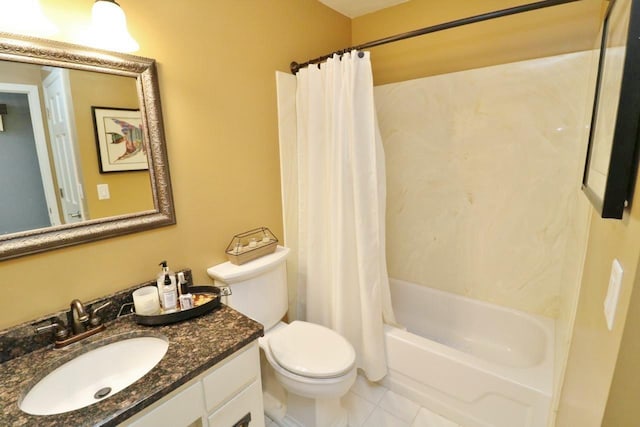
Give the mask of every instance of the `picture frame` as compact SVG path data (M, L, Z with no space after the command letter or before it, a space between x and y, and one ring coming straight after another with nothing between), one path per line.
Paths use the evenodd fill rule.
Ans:
M149 166L140 110L135 109L91 106L92 112L100 173L123 172L148 170Z
M600 41L595 93L584 173L582 183L582 189L602 218L622 219L626 208L630 206L636 180L638 161L638 135L640 127L640 0L611 0L607 9L603 23Z

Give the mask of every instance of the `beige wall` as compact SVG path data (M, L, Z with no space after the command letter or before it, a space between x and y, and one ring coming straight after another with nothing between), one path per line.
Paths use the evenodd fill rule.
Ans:
M563 5L469 25L387 45L372 48L372 59L375 83L377 85L432 75L584 50L591 49L594 35L598 29L597 17L601 14L602 0L585 0ZM486 0L482 1L450 0L445 2L428 0L413 0L394 7L353 19L352 45L355 45L424 27L532 2L519 0Z
M107 173L100 173L91 106L138 109L139 105L135 78L72 70L69 74L80 156L80 162L88 211L90 219L95 219L154 209L149 171L138 171ZM98 200L97 184L109 185L110 199Z
M178 225L0 262L4 304L0 320L0 329L67 306L72 298L86 300L154 278L159 260L167 259L174 268L192 267L196 283L209 283L205 268L225 260L224 250L233 234L261 225L268 226L278 237L282 237L282 220L278 158L275 70L287 71L291 60L316 56L347 45L350 39L350 21L313 0L231 1L190 0L188 7L177 7L176 2L167 0L121 0L132 33L142 47L137 54L157 59L170 166ZM69 40L89 19L91 4L69 0L42 0L43 9L65 30L58 38Z
M31 65L19 63L13 63L2 60L0 68L0 81L4 83L23 84L35 85L39 88L41 98L42 96L41 89L42 85L42 81L39 67L35 67Z
M588 245L563 390L559 397L557 427L592 426L619 427L637 425L640 412L637 404L640 397L640 370L637 363L640 346L640 296L637 291L637 284L640 280L638 269L640 254L640 189L636 179L635 202L622 221L601 219L597 213L592 212ZM624 270L622 289L612 332L607 329L603 308L613 259L618 259ZM612 45L618 44L618 40L613 39Z
M607 427L632 426L638 423L640 416L640 409L638 405L640 398L640 367L638 363L638 358L640 354L640 294L637 290L640 282L640 275L636 274L633 284L634 288L629 305L624 331L612 383L609 394L602 426Z
M580 427L599 426L603 416L619 350L628 307L633 287L637 280L637 267L640 254L640 203L634 203L630 214L623 221L603 220L594 211L591 221L590 232L576 319L563 391L561 396L557 426L562 427L582 426ZM613 259L618 259L624 270L621 294L615 320L613 331L608 331L603 312L603 304L607 289ZM621 373L625 373L626 359L633 356L637 362L637 354L633 355L626 353L620 361ZM636 186L634 197L636 201L640 199L640 186ZM629 337L628 345L633 344L633 338ZM619 379L618 387L625 381ZM612 409L620 402L612 403ZM621 393L616 387L615 392ZM616 424L622 426L627 424Z

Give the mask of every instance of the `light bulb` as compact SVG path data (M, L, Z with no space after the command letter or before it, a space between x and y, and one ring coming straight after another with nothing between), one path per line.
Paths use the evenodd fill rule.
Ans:
M115 1L109 0L97 0L92 7L92 21L87 44L97 48L122 52L133 52L139 50L139 45L128 32L125 13Z

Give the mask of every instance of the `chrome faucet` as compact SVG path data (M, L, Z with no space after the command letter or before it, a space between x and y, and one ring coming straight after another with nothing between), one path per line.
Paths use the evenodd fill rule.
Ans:
M70 309L72 324L72 330L74 335L79 334L86 331L86 325L89 319L89 315L86 311L84 306L80 300L74 299L70 304Z

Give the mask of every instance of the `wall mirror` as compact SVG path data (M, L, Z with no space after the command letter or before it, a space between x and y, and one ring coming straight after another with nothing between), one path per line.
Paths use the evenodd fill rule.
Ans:
M65 43L0 33L0 198L0 260L172 224L176 223L172 196L155 61L151 59L91 49Z
M599 61L595 95L589 141L582 186L585 193L603 218L612 218L621 219L625 209L631 202L637 170L637 153L640 116L640 0L611 0L609 4L603 24L599 49Z

